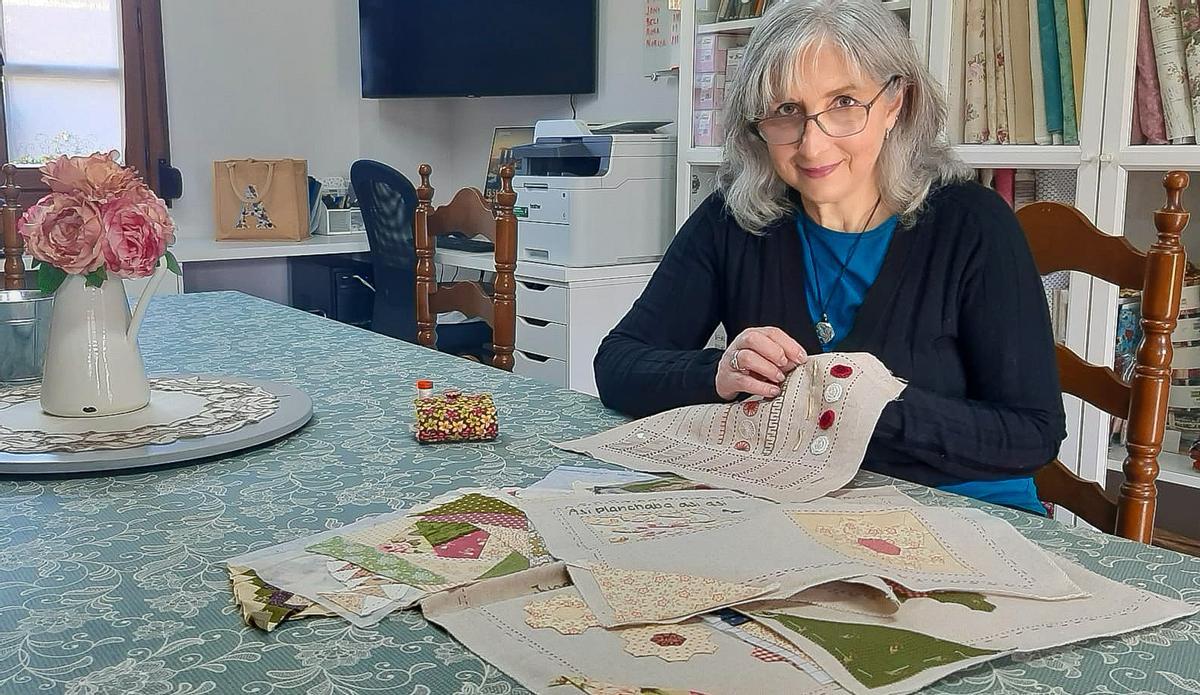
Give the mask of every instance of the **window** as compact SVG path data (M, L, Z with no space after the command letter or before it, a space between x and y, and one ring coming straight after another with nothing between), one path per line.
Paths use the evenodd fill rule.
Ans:
M160 9L158 0L0 0L0 50L3 54L3 88L0 93L0 159L19 166L18 183L26 190L21 203L31 203L33 195L46 191L35 170L44 162L60 155L85 155L97 151L119 150L124 163L134 166L161 195L160 179L169 163Z

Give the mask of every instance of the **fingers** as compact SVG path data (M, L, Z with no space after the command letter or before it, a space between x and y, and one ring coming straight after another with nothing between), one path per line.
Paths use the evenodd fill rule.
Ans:
M746 329L734 341L735 347L753 350L780 368L789 371L791 367L803 363L807 356L803 348L793 339L781 330L773 327Z
M803 347L778 327L757 327L744 330L731 341L723 357L716 376L717 393L725 400L731 400L741 393L772 398L782 393L779 384L785 380L787 373L807 360L807 354ZM740 372L733 370L730 361L735 352Z
M781 392L779 387L769 382L765 381L750 373L740 373L730 371L728 379L733 394L743 393L771 398L778 396Z
M776 327L771 326L757 329L774 341L783 351L788 360L793 364L801 364L806 360L807 354L803 347L789 335L781 329Z
M740 348L738 353L738 363L742 370L751 372L768 381L778 384L786 378L781 368L752 348Z

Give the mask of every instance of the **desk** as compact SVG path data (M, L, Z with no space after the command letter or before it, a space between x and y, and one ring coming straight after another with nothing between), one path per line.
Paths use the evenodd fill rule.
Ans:
M366 233L338 235L314 235L303 241L217 241L211 238L179 237L171 250L179 261L187 279L187 291L207 291L217 289L239 290L286 304L291 304L291 278L288 259L295 257L365 253L370 251ZM450 255L449 265L479 270L494 271L491 254L478 254L447 250L436 253L435 262L444 263L443 256ZM184 292L185 283L181 280L160 294Z
M593 433L622 421L592 398L238 294L222 293L161 297L151 304L141 335L144 357L152 372L212 372L282 381L302 388L314 401L315 417L308 427L275 445L190 467L63 481L0 481L0 695L46 693L162 695L199 692L292 695L311 693L523 693L527 692L411 611L390 617L371 630L354 629L338 619L311 619L290 623L269 634L242 625L232 604L223 561L240 552L290 540L371 514L412 505L462 486L529 485L559 463L583 463L584 458L552 447L549 443ZM1195 678L1200 656L1200 619L1194 617L1142 632L981 666L928 689L940 694L1181 692L1168 678ZM906 483L898 485L921 503L979 507L1007 520L1030 539L1099 573L1161 593L1200 603L1200 560ZM422 447L407 433L413 382L421 378L495 393L502 433L494 443ZM857 483L888 482L881 477L862 473Z
M327 236L315 235L303 241L218 241L205 237L178 237L171 250L181 263L207 261L260 259L312 255L368 252L369 248L366 233Z

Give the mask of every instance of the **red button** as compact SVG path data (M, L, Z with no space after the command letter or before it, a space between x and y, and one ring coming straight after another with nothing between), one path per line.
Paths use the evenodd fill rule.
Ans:
M853 369L849 365L839 364L831 366L830 374L836 378L847 378L853 373Z
M819 415L818 426L823 430L828 430L834 423L836 416L834 410L826 410Z

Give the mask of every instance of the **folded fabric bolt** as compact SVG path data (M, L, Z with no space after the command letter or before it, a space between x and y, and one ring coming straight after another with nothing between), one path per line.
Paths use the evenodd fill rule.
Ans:
M639 420L596 435L557 444L561 448L636 470L673 473L717 487L729 488L781 502L802 502L816 499L846 485L858 471L874 428L885 405L898 397L906 386L869 353L829 353L810 357L806 363L792 371L782 386L781 396L771 399L752 398L739 403L687 406Z

